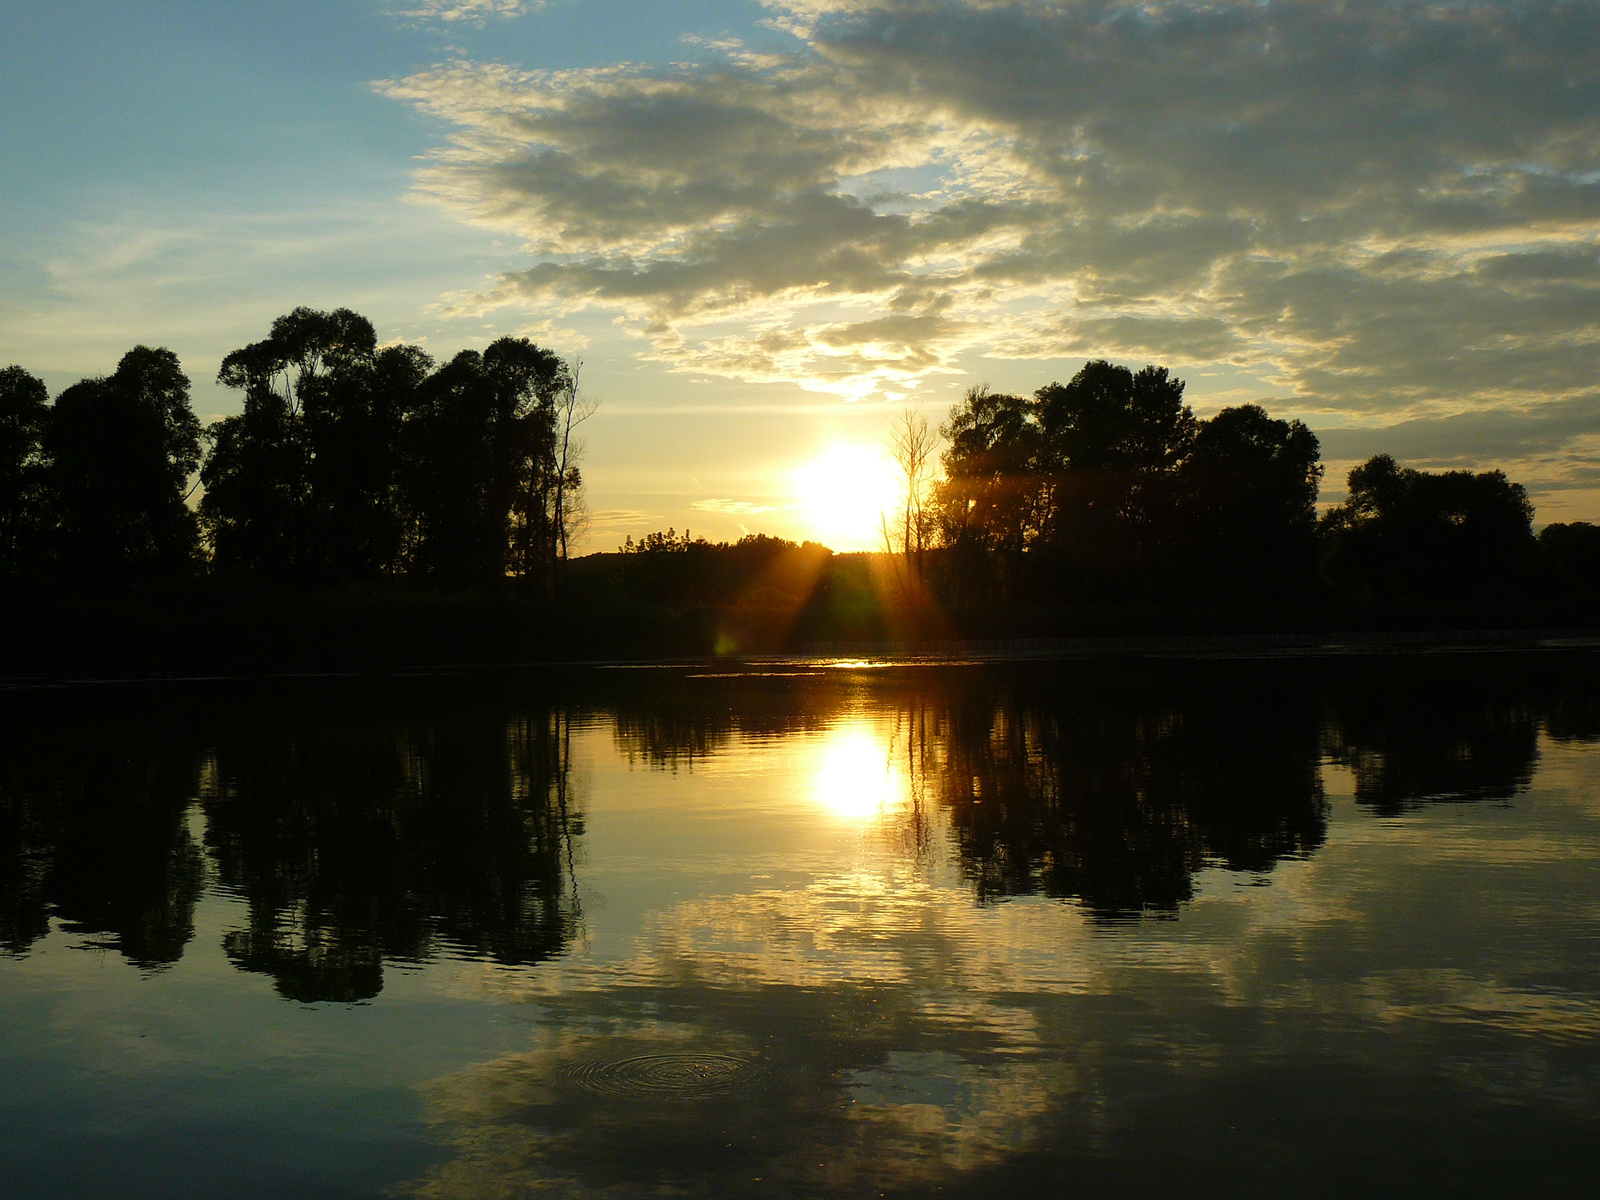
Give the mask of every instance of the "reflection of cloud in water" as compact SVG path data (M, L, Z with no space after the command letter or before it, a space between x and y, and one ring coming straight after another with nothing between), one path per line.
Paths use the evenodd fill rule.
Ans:
M1030 1142L1035 1120L1047 1110L1051 1088L1039 1062L974 1065L944 1051L922 1052L891 1051L880 1066L848 1073L847 1084L853 1119L870 1124L881 1155L936 1163L941 1169L969 1170L995 1162ZM1057 1091L1069 1080L1058 1074L1054 1082Z
M1552 993L1460 970L1405 965L1427 953L1377 924L1387 898L1353 876L1345 842L1336 838L1319 859L1288 864L1269 889L1233 886L1228 872L1212 872L1182 923L1138 926L1138 937L1106 932L1086 913L1036 898L977 908L966 893L892 865L815 879L808 885L685 901L653 918L624 962L552 962L524 980L541 1016L540 1048L466 1070L430 1088L431 1118L456 1157L417 1185L428 1196L609 1195L859 1194L977 1189L1039 1161L1038 1148L1093 1156L1126 1151L1158 1109L1192 1124L1191 1154L1226 1154L1240 1106L1281 1091L1287 1105L1320 1103L1296 1081L1349 1071L1360 1087L1416 1089L1426 1138L1449 1138L1450 1118L1532 1099L1578 1113L1597 1098L1579 1050L1600 1032L1578 994ZM595 1094L572 1083L584 1068L650 1055L725 1057L760 1065L729 1092L672 1099ZM1328 948L1349 937L1363 939L1347 976ZM1506 1035L1493 1047L1481 1042L1487 1027Z
M430 1088L431 1118L457 1156L414 1185L413 1194L434 1197L512 1197L537 1193L576 1196L796 1194L860 1194L870 1190L929 1186L951 1174L992 1165L1028 1145L1051 1102L1052 1081L1037 1058L973 1060L952 1047L909 1052L887 1048L905 1035L909 1016L898 993L844 995L776 988L752 998L696 992L701 1020L696 1027L643 1021L621 1032L549 1035L547 1046L450 1076ZM754 1066L733 1087L713 1090L606 1091L579 1082L599 1066L660 1056L746 1062Z
M1040 1115L1059 1106L1075 1075L1042 1059L1034 1012L998 993L1022 987L1033 953L1059 974L1072 951L1034 922L1041 917L1083 924L1077 915L1028 904L1001 911L975 909L960 890L940 890L916 879L859 871L796 887L674 905L642 935L630 960L607 967L569 962L540 973L539 1005L548 1023L540 1049L471 1069L437 1083L430 1092L433 1120L459 1156L419 1184L418 1194L433 1196L514 1196L549 1189L568 1195L630 1195L680 1189L699 1195L779 1194L863 1194L873 1189L918 1188L999 1163L1036 1140ZM574 1082L597 1071L647 1055L752 1061L736 1087L680 1097L608 1094Z

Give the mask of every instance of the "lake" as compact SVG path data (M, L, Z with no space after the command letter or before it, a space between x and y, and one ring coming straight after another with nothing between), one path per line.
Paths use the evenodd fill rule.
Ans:
M0 696L0 1190L5 1197L1042 1196L1593 1195L1600 1160L1600 659L1585 651L1300 657L1117 657L1025 663L784 663L14 689Z

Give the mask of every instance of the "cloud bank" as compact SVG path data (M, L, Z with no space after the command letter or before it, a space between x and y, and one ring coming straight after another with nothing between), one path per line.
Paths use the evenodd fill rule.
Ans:
M436 202L523 239L534 264L502 279L479 302L608 310L671 367L753 381L787 381L848 397L901 394L974 353L1015 360L1097 356L1243 371L1300 412L1384 424L1556 402L1573 435L1595 433L1600 362L1600 8L1591 3L1160 3L913 0L767 0L771 24L793 38L791 51L757 54L734 42L692 47L699 62L549 72L458 62L378 86L451 124L452 140L419 175L417 187Z

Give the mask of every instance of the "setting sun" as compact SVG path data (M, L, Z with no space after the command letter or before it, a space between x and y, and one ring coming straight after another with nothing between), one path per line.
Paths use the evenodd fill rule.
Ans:
M795 472L795 485L814 535L837 552L882 549L881 524L883 514L892 514L901 502L901 484L898 469L881 448L837 443Z

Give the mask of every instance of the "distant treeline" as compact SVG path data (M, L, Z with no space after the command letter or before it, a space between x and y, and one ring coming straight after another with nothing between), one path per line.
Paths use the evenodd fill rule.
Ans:
M1318 516L1317 500L1323 474L1318 439L1300 420L1277 420L1255 404L1228 407L1203 420L1183 401L1184 383L1157 365L1137 371L1094 360L1065 384L1052 383L1025 397L972 388L943 424L942 478L926 468L933 439L906 420L890 441L906 479L906 506L884 521L885 540L899 567L901 590L954 610L977 607L1143 604L1389 604L1408 601L1491 605L1521 598L1600 602L1600 527L1584 522L1548 525L1536 538L1528 492L1500 471L1432 473L1403 468L1387 455L1375 456L1349 472L1347 500ZM669 532L628 543L620 580L641 592L698 603L735 600L737 589L816 579L819 548L756 537L722 547Z
M44 383L15 365L0 371L0 564L5 574L52 578L71 584L120 584L187 577L204 570L283 586L317 587L400 576L466 589L514 575L546 591L556 587L578 516L581 482L572 430L586 414L578 395L576 366L522 338L504 338L439 365L415 345L378 346L371 322L348 309L320 313L302 307L274 321L268 337L227 355L218 381L242 393L242 412L202 429L190 406L189 380L171 350L135 347L109 377L84 380L64 390L51 406Z

